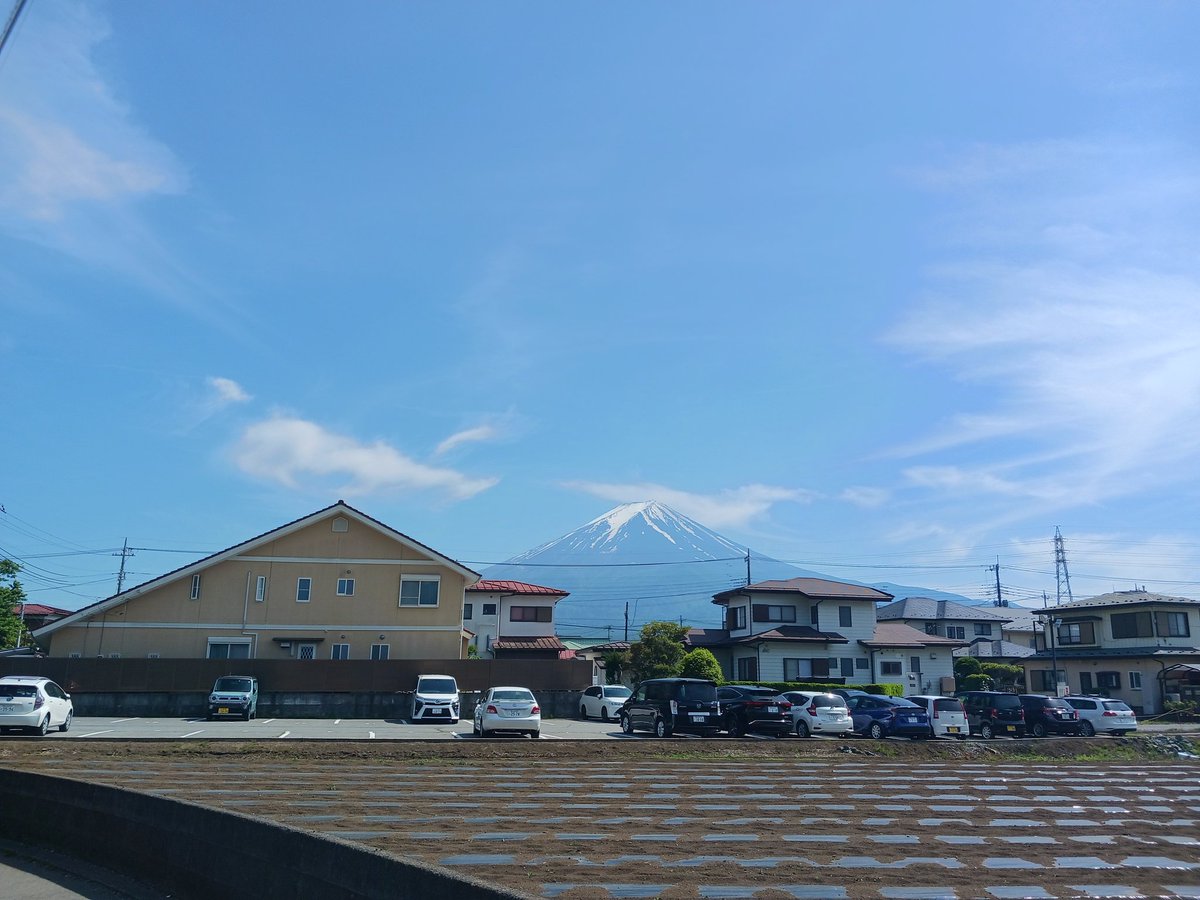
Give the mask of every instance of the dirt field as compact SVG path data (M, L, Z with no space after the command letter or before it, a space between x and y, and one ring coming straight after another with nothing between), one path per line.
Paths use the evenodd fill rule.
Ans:
M1124 740L934 744L854 742L595 742L211 743L0 742L0 764L118 785L287 823L455 869L540 897L967 897L1200 896L1200 764L1176 757L1180 745L1133 737Z

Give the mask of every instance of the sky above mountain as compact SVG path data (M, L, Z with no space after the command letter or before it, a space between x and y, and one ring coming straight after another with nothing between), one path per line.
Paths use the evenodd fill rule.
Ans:
M149 578L342 499L478 570L554 539L617 504L654 499L767 556L849 580L919 584L986 599L996 566L1013 599L1055 594L1054 526L1063 528L1076 597L1140 585L1171 594L1200 595L1200 538L1192 511L1200 483L1200 220L1198 6L1177 3L836 5L674 6L348 4L169 3L28 3L0 57L0 362L10 429L0 449L0 554L20 560L30 599L73 609L112 593L125 539L127 584Z

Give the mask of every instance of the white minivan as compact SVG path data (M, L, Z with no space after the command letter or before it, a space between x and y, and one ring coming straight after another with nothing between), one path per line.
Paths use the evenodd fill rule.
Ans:
M930 725L931 738L950 737L965 740L969 734L969 725L962 702L955 698L936 695L918 695L905 698L926 710Z
M458 687L454 677L447 675L419 675L413 702L412 722L442 721L457 725L460 717L460 699Z

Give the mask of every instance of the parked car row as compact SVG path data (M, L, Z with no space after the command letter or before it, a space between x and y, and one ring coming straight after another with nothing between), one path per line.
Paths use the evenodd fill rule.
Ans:
M876 739L889 737L966 739L973 734L988 740L1001 736L1093 735L1102 732L1120 735L1136 730L1136 715L1123 701L1099 697L1068 697L1062 699L1033 694L1020 695L994 691L967 691L955 696L917 695L905 698L873 694L854 689L835 689L828 693L807 691L779 692L770 687L733 685L719 687L708 680L664 677L641 682L615 711L604 710L619 720L623 733L648 730L663 738L676 733L714 735L723 731L735 737L753 733L807 737L820 734L837 735L856 734Z

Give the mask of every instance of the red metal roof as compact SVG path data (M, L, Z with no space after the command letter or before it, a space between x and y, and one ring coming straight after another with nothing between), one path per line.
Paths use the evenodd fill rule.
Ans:
M536 638L500 638L493 641L491 646L493 650L545 650L562 651L567 649L557 637L538 637Z
M466 588L468 592L510 593L528 595L546 595L562 597L568 596L568 592L553 588L516 581L492 580L482 580Z
M71 611L36 603L27 603L24 604L24 614L29 615L39 616L54 615L66 616L71 614ZM21 612L21 604L16 604L12 611L19 616Z

